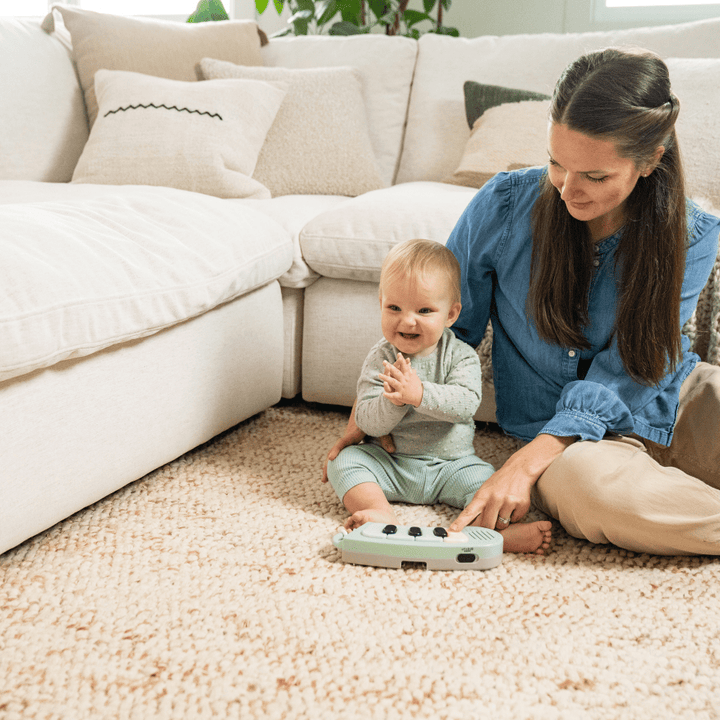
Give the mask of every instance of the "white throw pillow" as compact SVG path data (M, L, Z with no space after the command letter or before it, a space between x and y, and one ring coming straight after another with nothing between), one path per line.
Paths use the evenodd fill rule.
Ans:
M287 85L250 80L220 80L201 83L170 80L131 72L100 70L95 75L95 90L100 111L73 175L73 182L125 185L130 184L165 186L223 197L269 197L268 189L251 177L262 145L284 97Z
M232 63L205 58L199 63L198 74L206 80L236 78L288 82L288 90L259 156L254 176L256 180L269 188L273 196L297 194L320 194L355 196L383 187L370 139L359 74L356 70L346 67L301 69L244 67Z

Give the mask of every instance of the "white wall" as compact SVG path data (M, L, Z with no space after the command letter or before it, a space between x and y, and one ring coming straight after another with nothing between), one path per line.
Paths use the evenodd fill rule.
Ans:
M592 4L600 0L453 0L450 11L445 13L445 24L458 28L464 37L526 33L555 32L578 32L650 25L658 25L691 20L704 16L720 15L720 9L698 6L679 11L662 8L627 11L618 19L595 19ZM261 27L269 34L286 27L287 12L279 18L271 2L265 13L257 18ZM235 17L255 17L254 0L235 0ZM422 11L422 0L411 0L410 7Z

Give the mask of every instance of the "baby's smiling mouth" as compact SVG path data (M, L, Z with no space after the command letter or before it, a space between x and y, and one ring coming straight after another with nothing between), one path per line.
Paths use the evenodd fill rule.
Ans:
M405 339L409 339L407 340L415 339L419 337L419 334L405 333L400 332L402 333L398 333Z

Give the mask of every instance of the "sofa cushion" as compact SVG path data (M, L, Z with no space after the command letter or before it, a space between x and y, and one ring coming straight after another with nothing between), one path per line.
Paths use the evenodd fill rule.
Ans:
M300 243L305 261L317 273L326 277L378 282L382 263L387 253L395 244L410 238L423 238L445 243L456 222L476 191L470 188L431 182L420 182L397 185L348 200L319 215L308 223L300 234Z
M63 22L71 37L73 51L91 127L98 115L93 80L98 69L132 71L176 80L195 81L195 64L207 55L244 65L262 65L261 49L261 37L256 23L248 21L232 21L189 24L107 14L63 6L55 6L54 11L60 14ZM47 18L46 27L50 32L54 27L53 16Z
M427 34L418 40L418 61L413 83L404 148L397 182L420 180L440 180L452 174L459 164L470 133L465 117L462 85L469 79L482 83L525 89L550 95L561 72L569 63L584 53L611 45L637 45L655 51L663 57L719 57L720 18L715 19L677 25L602 32L557 34L548 33L507 36L487 36L469 39Z
M262 145L284 97L287 85L283 83L268 83L256 80L215 80L202 83L171 80L132 72L99 70L94 77L99 113L73 175L73 182L81 183L161 185L223 197L269 197L269 191L252 176Z
M720 117L718 113L720 106L720 59L691 58L667 59L673 91L680 101L680 110L676 128L685 169L687 193L699 201L709 201L716 214L720 207Z
M360 73L370 136L383 183L389 186L394 180L400 156L409 97L417 54L417 42L408 38L372 34L346 37L322 35L272 39L261 51L265 66L303 68L348 66L356 68ZM218 58L218 54L208 53L210 57Z
M82 95L73 64L67 50L57 39L46 34L35 21L0 18L0 65L2 76L2 97L0 104L0 178L57 182L68 182L88 136L88 131Z
M199 73L204 80L237 78L286 82L288 90L260 153L253 177L269 189L273 197L297 194L320 194L354 196L383 187L369 135L359 70L347 67L297 69L293 68L264 68L247 67L212 59L204 59L199 64Z
M293 241L293 261L290 269L279 278L280 285L284 288L301 289L313 284L320 276L308 266L302 254L300 243L300 233L307 223L319 215L345 202L346 198L334 195L286 195L270 199L245 199L228 201L235 203L246 205L267 215L284 228Z
M0 203L0 244L3 248L2 281L0 285L0 381L69 359L88 355L106 347L146 336L195 316L275 280L288 270L292 261L292 243L287 233L266 215L239 204L173 189L144 187L92 188L85 198L76 191L74 200L68 200L74 186L60 188L59 201Z

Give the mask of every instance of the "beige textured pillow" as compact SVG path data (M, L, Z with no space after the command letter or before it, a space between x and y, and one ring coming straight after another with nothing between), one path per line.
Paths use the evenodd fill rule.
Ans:
M253 177L269 188L273 196L296 194L320 194L353 196L384 187L372 148L358 70L347 67L298 69L241 67L232 63L206 58L198 65L198 76L205 79L232 78L285 81L289 83L289 89L261 151Z
M444 182L478 188L499 172L547 164L547 133L549 100L529 100L503 104L486 110L475 122L461 160L455 172Z
M263 142L285 95L287 84L247 80L219 80L200 83L170 80L131 72L100 70L96 73L95 84L99 108L98 117L73 175L72 182L126 185L131 184L165 186L223 197L269 198L268 189L251 177Z
M72 38L73 54L84 95L91 127L97 115L97 105L93 84L96 71L100 69L132 71L177 80L192 81L196 79L195 66L204 57L209 55L243 65L262 65L261 36L256 23L249 21L223 21L188 24L106 14L62 6L55 6Z

